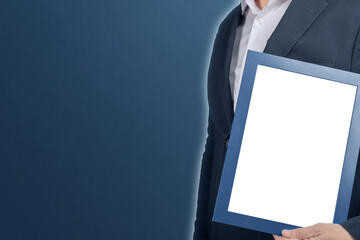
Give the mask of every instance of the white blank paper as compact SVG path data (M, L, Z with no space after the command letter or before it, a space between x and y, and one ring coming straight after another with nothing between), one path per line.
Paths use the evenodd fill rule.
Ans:
M356 86L331 81L259 65L257 71L243 138L234 180L228 211L302 227L321 222L333 222L334 215L342 169L356 92Z

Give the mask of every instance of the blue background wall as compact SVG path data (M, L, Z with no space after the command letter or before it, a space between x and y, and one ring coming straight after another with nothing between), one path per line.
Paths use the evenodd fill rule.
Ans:
M227 0L85 0L0 0L0 239L172 239L189 239L192 232L200 162L205 138L206 120L206 73L211 48L219 21L238 2Z

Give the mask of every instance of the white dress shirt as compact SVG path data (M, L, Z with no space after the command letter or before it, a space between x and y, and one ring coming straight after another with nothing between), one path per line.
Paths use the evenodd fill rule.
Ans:
M234 111L235 111L245 62L247 50L251 50L261 52L264 50L268 40L283 16L291 2L291 0L270 0L267 6L261 10L256 5L254 0L243 0L241 3L241 8L243 16L241 22L237 28L232 55L229 78L230 82L231 93L234 103Z

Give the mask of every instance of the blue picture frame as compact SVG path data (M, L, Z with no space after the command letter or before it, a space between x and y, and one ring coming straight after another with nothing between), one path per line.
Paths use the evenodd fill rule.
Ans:
M360 84L360 75L355 73L340 70L286 58L257 52L249 51L247 57L242 81L238 99L239 104L237 105L224 164L221 180L214 212L213 221L272 234L280 235L282 229L293 229L299 227L287 224L245 215L229 212L228 208L235 176L238 158L240 151L243 136L253 88L258 65L260 65L315 77L337 82L353 85L357 87L352 117L350 127L344 162L341 176L340 185L337 199L333 223L341 223L347 220L359 152L360 142L360 98L358 88Z

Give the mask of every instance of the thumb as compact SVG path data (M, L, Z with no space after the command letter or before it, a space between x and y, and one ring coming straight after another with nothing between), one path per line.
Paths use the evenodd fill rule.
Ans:
M316 236L316 231L315 233L314 228L313 226L309 226L311 227L292 229L294 230L284 230L282 231L282 235L283 237L299 239L304 239L314 237Z

